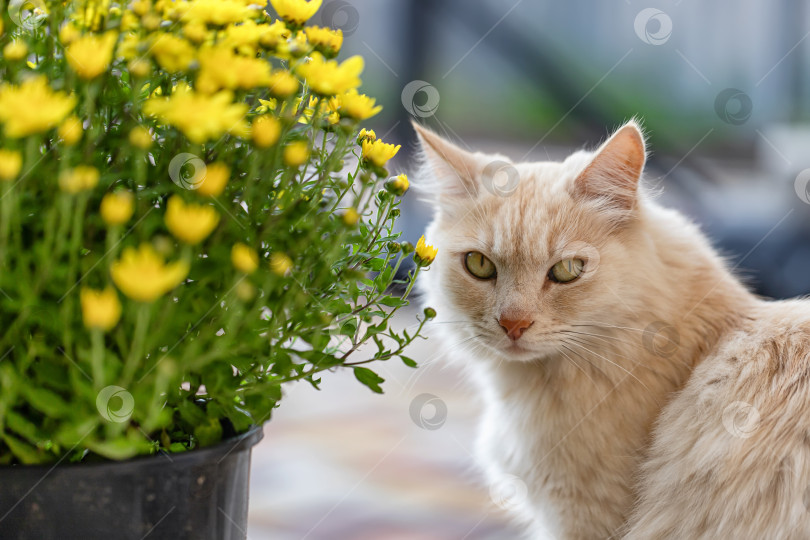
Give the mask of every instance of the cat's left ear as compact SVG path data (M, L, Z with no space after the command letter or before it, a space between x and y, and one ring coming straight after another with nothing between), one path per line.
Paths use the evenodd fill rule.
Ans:
M643 133L636 120L632 120L616 131L596 152L595 156L574 181L574 191L576 195L589 199L597 199L613 209L623 211L633 210L637 202L639 181L646 161L646 146Z

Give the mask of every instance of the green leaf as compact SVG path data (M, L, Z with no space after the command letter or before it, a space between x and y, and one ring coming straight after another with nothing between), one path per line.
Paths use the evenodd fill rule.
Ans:
M49 416L56 417L61 417L70 410L66 403L56 394L44 388L34 388L26 385L23 389L23 391L30 402L32 406Z
M354 373L356 378L363 384L373 391L373 392L382 394L383 390L379 385L385 381L385 380L369 368L359 367L354 367Z
M404 364L409 367L413 368L417 368L418 366L417 362L410 358L402 355L400 355L400 357Z
M386 296L382 298L376 303L389 307L393 307L395 308L408 305L408 301L403 299L391 296Z

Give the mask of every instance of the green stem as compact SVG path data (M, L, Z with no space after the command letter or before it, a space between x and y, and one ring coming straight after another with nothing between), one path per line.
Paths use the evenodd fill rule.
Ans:
M129 384L138 368L142 365L143 355L144 343L151 313L151 303L140 303L137 308L136 320L132 345L130 349L130 353L126 361L122 378L122 383L124 387Z
M104 355L105 351L103 331L96 328L91 331L91 355L94 386L97 390L105 387L106 383L104 373Z

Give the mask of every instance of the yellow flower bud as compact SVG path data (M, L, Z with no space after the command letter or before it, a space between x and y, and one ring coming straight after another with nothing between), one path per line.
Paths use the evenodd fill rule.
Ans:
M285 164L291 167L297 167L306 162L309 157L309 152L308 143L305 141L294 141L284 147L283 154L283 159Z
M68 116L58 128L58 135L63 141L65 145L70 146L74 145L82 138L83 132L83 128L81 120L75 116Z
M238 270L246 274L250 274L256 271L258 267L259 260L257 252L252 248L242 243L236 243L231 250L231 260L234 267Z
M152 144L152 137L148 129L142 126L137 126L131 130L129 134L129 142L136 147L144 150L149 148Z
M110 226L125 224L132 216L134 209L134 198L131 192L123 190L106 194L102 199L100 207L100 212L103 219Z
M15 179L18 175L22 166L22 156L19 152L11 150L0 149L0 181L9 181Z
M136 77L142 78L148 76L151 72L151 67L150 62L144 59L138 58L131 60L128 64L128 69L130 73Z
M228 182L230 175L230 170L228 166L221 162L217 162L206 165L204 174L196 191L202 195L213 197L217 196L222 193Z
M192 20L184 26L183 31L184 36L190 41L198 44L203 42L207 36L207 29L205 24L199 20Z
M345 211L342 218L345 224L349 226L353 226L356 225L360 218L359 213L354 208L350 208Z
M268 148L278 141L281 131L281 124L278 119L270 115L264 115L257 118L252 125L252 136L255 146L259 148Z
M283 276L289 273L293 266L293 262L287 254L277 252L270 255L270 268L272 272L280 276Z
M63 45L68 45L82 34L80 32L72 22L68 22L62 26L62 27L59 31L59 39Z
M151 31L157 30L159 28L162 21L161 17L155 13L148 13L143 15L141 19L141 23L144 29Z
M169 231L178 239L188 244L197 245L210 235L219 222L219 216L214 208L209 205L201 205L190 203L185 203L181 197L174 195L169 199L164 220Z
M99 176L99 172L95 167L84 165L79 165L74 168L65 170L60 173L58 181L60 189L66 193L75 194L86 190L90 190L98 184Z
M418 241L415 250L415 260L418 265L422 266L426 266L432 263L439 250L431 245L426 244L425 236L423 234Z
M111 329L118 323L121 313L121 305L116 292L112 287L108 287L103 290L94 290L89 288L83 287L80 292L80 300L84 325L88 328L93 329L99 329L103 331L107 331Z
M110 272L115 285L128 297L134 300L144 302L151 302L180 284L187 276L189 269L189 264L183 260L167 264L159 254L155 252L151 245L144 243L137 249L130 247L124 249L121 258L111 264Z
M3 49L3 55L6 60L13 61L17 61L25 58L28 53L28 46L22 41L15 40L8 43Z

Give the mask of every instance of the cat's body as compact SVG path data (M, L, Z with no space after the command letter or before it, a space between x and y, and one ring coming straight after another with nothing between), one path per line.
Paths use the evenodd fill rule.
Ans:
M439 310L439 325L455 356L470 368L486 402L478 449L491 483L515 476L527 486L526 496L517 502L516 512L528 525L533 538L803 538L810 537L810 516L803 502L810 476L810 302L765 302L750 294L731 274L695 226L679 214L659 206L637 188L645 157L643 137L632 122L594 153L577 152L564 162L510 165L520 179L513 192L498 192L488 174L507 163L503 157L467 153L420 128L428 169L422 187L433 194L438 214L427 235L440 251L423 284L428 302ZM570 282L560 282L550 270L558 261L582 262L582 272Z

